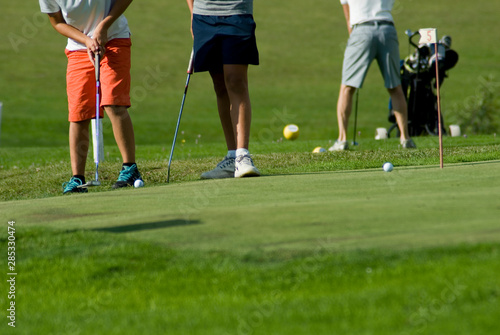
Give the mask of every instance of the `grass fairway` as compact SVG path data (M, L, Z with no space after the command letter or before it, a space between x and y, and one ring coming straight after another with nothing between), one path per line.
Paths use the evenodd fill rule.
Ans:
M500 210L496 197L499 185L496 176L500 161L449 165L443 170L433 166L398 168L387 174L380 169L299 174L238 180L202 181L157 187L0 203L1 217L16 221L18 253L18 330L23 334L134 334L138 333L207 334L495 334L500 288L497 281L499 244L498 221ZM2 248L6 249L7 237L2 231ZM0 304L6 305L6 297L1 295Z

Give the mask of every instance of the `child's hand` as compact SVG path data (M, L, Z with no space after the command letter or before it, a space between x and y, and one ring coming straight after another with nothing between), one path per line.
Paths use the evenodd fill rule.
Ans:
M90 61L94 64L94 60L96 52L97 53L104 54L104 48L100 45L96 39L87 37L85 41L86 46Z
M102 21L96 28L93 35L93 39L95 39L102 48L102 53L104 53L105 49L105 45L107 44L108 40L108 30L103 23Z

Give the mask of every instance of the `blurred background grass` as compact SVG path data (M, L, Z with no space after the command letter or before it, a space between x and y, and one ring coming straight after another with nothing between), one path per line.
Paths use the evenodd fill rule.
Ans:
M284 125L292 122L300 125L301 133L300 140L325 140L337 138L335 108L340 81L343 52L347 37L345 22L340 4L336 1L319 0L312 3L292 0L285 2L255 2L254 9L262 65L250 68L250 88L254 114L251 141L267 143L279 139ZM4 103L0 143L0 147L67 146L67 111L65 85L65 39L51 27L45 14L41 14L37 2L10 2L1 0L3 17L0 23L0 101ZM189 12L184 1L168 3L146 0L133 2L126 13L133 34L132 85L131 93L133 106L130 110L135 124L137 144L170 144L172 140L186 77L186 70L192 43L189 28ZM400 1L395 5L394 14L399 36L401 57L408 55L408 44L404 30L437 26L439 37L445 34L453 37L453 47L460 55L459 64L451 70L442 90L442 104L445 123L454 119L454 113L463 109L476 95L483 78L491 74L498 75L500 51L493 43L500 35L495 27L500 7L500 2L484 1L480 5L463 0L443 0L438 2ZM180 129L186 138L201 138L206 142L223 141L210 80L207 72L193 75ZM388 99L378 68L374 64L360 93L358 128L364 136L372 138L376 127L388 127L387 114ZM105 119L105 144L115 144L108 119ZM498 92L497 78L490 83Z

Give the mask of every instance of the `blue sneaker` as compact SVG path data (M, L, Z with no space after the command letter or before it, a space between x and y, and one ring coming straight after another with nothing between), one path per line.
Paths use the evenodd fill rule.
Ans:
M87 193L88 191L89 190L85 187L86 188L77 187L84 184L82 180L76 177L72 177L69 182L65 182L62 184L63 190L63 194L72 193Z
M223 160L217 164L217 166L212 170L205 172L201 174L201 179L214 179L229 178L233 178L235 174L235 158L230 158L232 157L225 156Z
M141 176L136 164L134 164L129 167L122 166L122 171L121 169L117 182L111 187L114 189L120 188L128 186L133 186L135 181L139 179L143 180L142 179Z

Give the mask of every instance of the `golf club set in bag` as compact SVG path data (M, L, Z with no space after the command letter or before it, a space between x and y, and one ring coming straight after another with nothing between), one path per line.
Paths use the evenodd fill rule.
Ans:
M441 87L444 80L447 76L446 71L454 67L458 61L459 56L451 47L452 40L450 36L445 35L437 44L437 56L436 54L434 44L423 44L417 45L413 40L415 36L420 37L419 31L406 30L405 34L408 36L410 53L410 45L415 47L415 51L400 62L402 88L407 100L408 112L408 128L410 136L419 136L424 134L433 135L438 135L439 129L438 111L436 89L437 81ZM393 129L398 129L392 109L392 101L390 101L388 121L393 124L388 131L388 138ZM446 134L443 120L441 115L441 123L442 133ZM436 78L436 57L438 62L438 78Z

